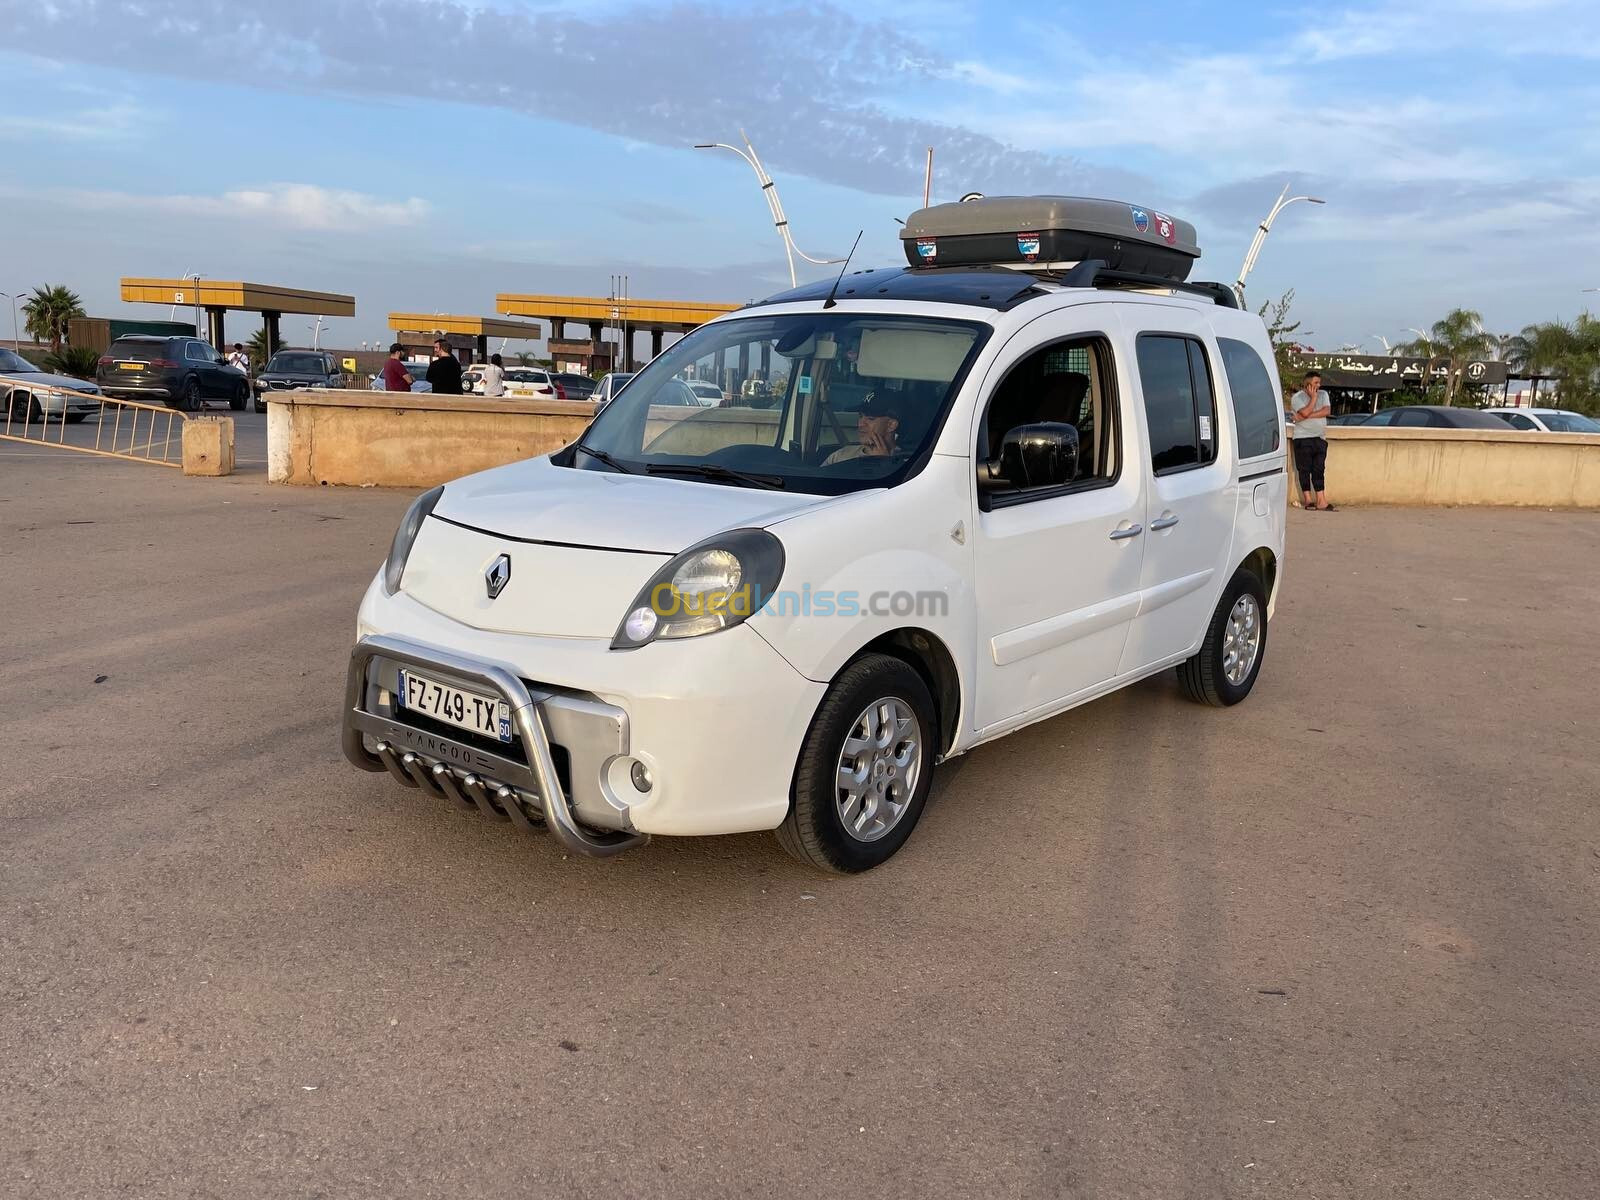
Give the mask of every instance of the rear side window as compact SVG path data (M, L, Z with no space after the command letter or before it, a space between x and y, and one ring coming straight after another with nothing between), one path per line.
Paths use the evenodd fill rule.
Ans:
M1245 459L1277 451L1280 445L1279 424L1279 403L1268 371L1259 354L1248 343L1228 338L1217 338L1222 361L1232 399L1240 458Z
M1204 347L1195 339L1176 335L1141 334L1137 341L1137 357L1149 433L1152 470L1158 475L1209 465L1217 456L1215 405Z

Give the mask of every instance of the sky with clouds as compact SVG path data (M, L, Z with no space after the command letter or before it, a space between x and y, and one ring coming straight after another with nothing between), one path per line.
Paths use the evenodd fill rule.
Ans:
M1326 198L1327 206L1296 205L1281 216L1249 284L1255 302L1294 287L1307 340L1322 349L1401 336L1457 305L1479 308L1494 331L1578 312L1600 279L1600 13L1596 0L1397 0L1322 5L1148 0L1140 5L850 1L543 4L534 0L3 0L0 120L0 291L59 281L78 290L96 315L142 312L117 300L118 277L191 273L356 294L358 317L333 323L334 344L381 338L388 310L490 313L496 291L604 294L612 274L627 272L634 297L741 301L788 285L782 253L750 170L733 155L690 148L747 130L778 183L800 246L818 257L843 253L862 229L859 266L899 261L895 219L919 204L925 147L935 146L934 198L1038 192L1109 196L1173 212L1196 223L1204 253L1195 277L1232 280L1255 225L1285 183ZM285 338L306 341L303 319L285 318Z

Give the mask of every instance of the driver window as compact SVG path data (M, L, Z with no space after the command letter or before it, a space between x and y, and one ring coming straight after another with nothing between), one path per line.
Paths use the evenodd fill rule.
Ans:
M1077 436L1077 464L1073 478L1065 487L1075 489L1107 485L1117 476L1118 431L1110 346L1103 338L1091 337L1056 342L1033 352L1013 366L991 396L978 432L976 453L978 463L999 463L1006 433L1019 426L1049 424L1070 426ZM1056 484L1032 489L997 479L986 489L996 501L1010 493L1011 499L1059 494L1064 485Z

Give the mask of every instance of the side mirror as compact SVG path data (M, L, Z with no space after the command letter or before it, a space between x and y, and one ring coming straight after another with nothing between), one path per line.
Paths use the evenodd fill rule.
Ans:
M1022 489L1062 486L1073 482L1077 476L1079 457L1079 437L1077 429L1070 424L1047 422L1017 426L1007 432L1001 440L998 464L988 465L991 478L997 477L1011 487Z

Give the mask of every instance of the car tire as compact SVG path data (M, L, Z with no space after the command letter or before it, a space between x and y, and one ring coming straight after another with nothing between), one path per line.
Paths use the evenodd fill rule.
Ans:
M1199 652L1178 667L1178 678L1187 697L1195 702L1218 707L1236 705L1250 694L1265 658L1268 639L1267 599L1264 585L1255 572L1242 567L1233 575L1209 622Z
M76 424L82 422L90 414L84 413L68 413L63 416L66 423Z
M241 387L230 400L230 408L232 411L239 412L245 411L249 398L249 391L247 387Z
M898 851L914 830L925 805L933 773L938 728L932 698L921 676L901 659L871 653L854 661L835 679L818 708L803 743L792 782L789 812L776 832L780 844L794 859L827 873L859 873L880 865ZM840 786L848 767L855 781L851 786Z
M42 419L43 414L41 408L30 392L12 389L9 394L8 411L10 421L24 427L33 421Z
M181 412L190 413L198 411L200 404L200 389L197 379L190 378L184 383L177 397L176 406Z

